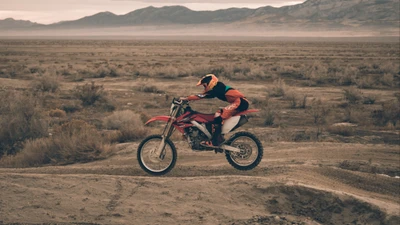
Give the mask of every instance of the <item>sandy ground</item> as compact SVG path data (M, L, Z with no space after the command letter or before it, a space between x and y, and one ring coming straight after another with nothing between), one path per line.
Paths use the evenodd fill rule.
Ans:
M338 164L344 160L366 160L373 158L372 164L378 167L392 165L394 169L399 169L399 146L332 143L263 143L265 148L264 159L256 169L247 172L237 171L228 164L223 155L206 152L191 152L183 142L176 142L178 149L178 161L176 167L164 177L152 177L141 171L136 159L137 143L121 144L116 155L106 160L83 164L22 169L0 169L0 224L12 223L17 224L199 224L398 224L400 220L399 190L400 179L386 176L338 168Z

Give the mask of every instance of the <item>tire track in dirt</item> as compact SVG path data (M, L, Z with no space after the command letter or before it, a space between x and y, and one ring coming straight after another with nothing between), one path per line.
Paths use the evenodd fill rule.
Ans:
M117 206L118 204L118 202L121 197L123 191L123 187L121 182L122 181L118 180L116 182L116 191L115 189L116 194L112 196L109 202L106 207L108 211L113 212Z

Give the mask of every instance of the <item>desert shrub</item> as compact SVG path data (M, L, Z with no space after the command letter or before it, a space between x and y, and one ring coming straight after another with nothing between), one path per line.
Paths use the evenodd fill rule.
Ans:
M392 74L386 73L382 76L381 76L379 80L382 85L386 86L391 87L393 86L395 82L394 81L394 75Z
M280 79L279 79L275 81L274 82L274 88L273 86L272 90L267 91L269 92L269 96L274 97L280 97L285 96L285 95L287 91L287 87L284 80Z
M252 105L257 108L261 108L263 109L268 107L269 105L269 96L267 93L266 96L263 98L259 97L255 98L251 98L249 99Z
M2 76L0 77L11 78L15 78L22 77L25 73L25 71L26 65L20 64L16 64L18 65L12 65L8 67L5 71L1 73Z
M332 134L335 134L343 136L353 136L355 131L355 127L350 124L333 124L335 125L328 126L327 131Z
M310 115L311 115L313 119L313 123L317 125L325 124L326 122L327 116L329 115L330 111L330 110L327 106L323 105L322 101L320 100L313 99L310 108L308 108L306 112Z
M38 73L44 73L45 71L46 70L38 66L34 66L29 68L29 72L33 74Z
M374 120L374 124L378 126L384 126L388 124L389 122L395 127L397 126L396 125L400 119L400 102L397 100L393 100L386 102L382 103L382 109L380 110L376 110L372 112L372 117Z
M31 166L35 166L47 164L68 164L80 162L87 162L105 158L114 152L114 147L105 141L100 133L92 126L83 121L73 120L55 128L54 134L50 137L31 140L27 140L24 144L23 150L15 156L7 157L1 160L8 166L24 167Z
M151 86L147 85L140 85L140 87L138 89L139 91L147 93L164 93L163 91L159 90L156 86L150 85Z
M112 77L116 77L120 76L125 75L124 71L117 67L118 66L109 65L107 66L103 66L99 68L98 69L93 75L93 77L97 78Z
M55 92L59 89L60 83L57 77L57 76L44 75L32 82L31 86L34 91L46 92L50 92L54 93Z
M144 126L140 114L137 114L129 110L125 110L123 111L117 111L103 120L103 124L106 129L116 130L120 130L119 136L117 140L119 142L133 141L138 140L143 138L147 135L148 131Z
M336 78L335 77L328 74L329 69L326 64L320 61L314 61L312 65L311 65L303 71L304 75L305 78L313 81L317 83L318 84L325 84L329 83L333 84L336 82Z
M32 139L42 137L47 135L47 124L42 114L40 102L38 98L28 93L23 93L7 91L8 92L0 92L0 97L3 101L0 105L0 157L4 154L14 154L20 150L24 141L28 139Z
M396 92L395 94L394 92L394 95L399 103L400 101L400 92Z
M375 87L377 82L376 81L373 77L369 75L366 75L359 78L357 78L355 82L358 88L366 89L373 88Z
M52 117L56 117L61 118L66 116L66 112L60 109L55 109L50 111L49 112L49 116Z
M329 115L330 111L330 110L327 106L323 104L321 100L319 100L313 99L313 100L310 107L306 109L306 113L310 115L312 117L314 125L317 127L316 135L317 140L322 131L322 125L326 124L328 115Z
M72 104L65 104L61 106L61 110L65 111L67 113L73 113L81 109L81 105L80 107L79 105L75 103L70 103Z
M368 95L370 96L364 96L363 99L363 104L371 105L375 103L376 99L376 96Z
M344 93L343 93L345 100L347 100L349 104L356 104L362 101L363 99L363 95L361 91L356 88L352 87L350 88L343 89Z
M299 98L298 96L299 95L292 92L290 92L286 97L290 102L290 103L289 107L293 109L297 108L301 108L305 109L306 108L307 100L307 95L303 95L305 96Z
M76 86L74 90L73 89L74 96L81 100L83 106L89 106L94 105L95 102L105 98L106 94L102 85L96 85L95 82L91 82L91 84L88 83L84 85L80 86Z
M263 121L263 123L261 123L265 126L270 126L274 125L275 118L276 112L268 108L264 109L261 113L261 115L260 115Z

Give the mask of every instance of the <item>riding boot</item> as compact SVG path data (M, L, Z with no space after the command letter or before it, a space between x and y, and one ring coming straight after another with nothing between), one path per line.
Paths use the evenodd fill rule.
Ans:
M222 125L220 124L214 124L214 132L212 138L212 142L213 146L218 146L224 141L223 137L221 133L222 133Z

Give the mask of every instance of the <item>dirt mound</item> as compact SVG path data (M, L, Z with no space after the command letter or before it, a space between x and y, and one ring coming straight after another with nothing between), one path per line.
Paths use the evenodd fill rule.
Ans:
M326 176L356 188L368 191L373 192L389 195L399 199L400 196L399 190L400 184L400 179L393 178L380 176L374 174L360 173L345 170L330 168L324 168L319 170L320 174Z
M386 214L376 207L348 196L338 196L328 192L321 191L299 186L274 186L265 188L255 188L255 191L259 192L261 198L266 200L264 206L271 214L280 215L274 217L270 216L264 217L253 217L251 220L235 222L232 224L309 224L313 220L318 223L325 224L400 224L400 217L388 217ZM297 218L305 218L311 221L306 222ZM298 220L287 219L294 216Z
M396 165L377 164L373 164L369 162L361 161L354 161L346 160L338 164L338 168L354 171L358 171L367 173L378 174L382 174L394 177L400 176L400 168Z

